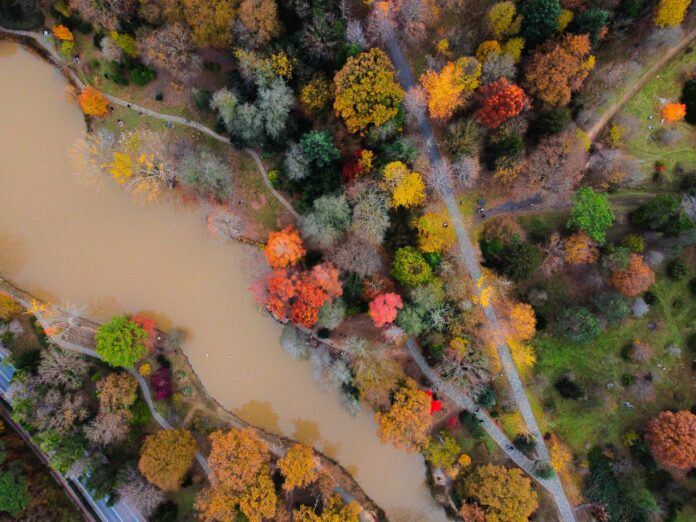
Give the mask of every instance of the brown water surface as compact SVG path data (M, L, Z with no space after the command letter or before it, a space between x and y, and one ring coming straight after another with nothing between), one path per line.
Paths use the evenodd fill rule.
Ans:
M190 334L183 347L208 391L225 406L254 423L315 445L353 472L365 490L395 520L445 520L442 511L434 504L424 483L424 467L420 456L409 455L378 442L374 421L366 411L353 418L343 412L334 393L323 394L316 391L308 364L290 359L278 344L280 328L253 305L248 292L250 268L257 260L250 249L239 244L218 244L206 235L202 211L160 202L144 209L136 205L116 187L108 183L98 191L78 183L68 157L68 148L86 131L79 108L66 97L65 81L52 67L17 45L0 41L0 273L23 288L53 302L84 307L85 314L101 320L115 313L153 312L163 322L183 328Z

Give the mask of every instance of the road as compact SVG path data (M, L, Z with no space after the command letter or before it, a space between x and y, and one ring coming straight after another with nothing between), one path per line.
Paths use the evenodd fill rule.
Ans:
M450 178L445 176L442 182L438 184L440 196L444 203L454 227L458 242L460 260L475 283L480 296L486 285L482 278L481 269L475 249L468 236ZM550 456L512 357L507 343L498 343L497 350L500 360L511 387L512 396L530 432L537 440L537 452L541 460L550 463ZM386 49L396 69L400 85L407 91L416 84L408 63L396 38L391 38L385 42ZM552 496L559 512L560 518L565 522L575 522L574 511L557 476L551 479L539 482ZM417 129L425 144L426 154L432 171L444 162L428 118L421 118L417 123ZM501 332L496 311L488 304L483 310L492 332ZM491 432L492 426L482 424L504 451L515 461L515 451L510 450L495 432ZM450 396L455 402L459 402L456 397Z
M94 511L103 522L146 522L146 520L129 502L127 498L121 498L112 506L107 506L107 499L95 500L92 495L92 492L87 489L85 485L85 479L81 479L73 475L68 476L82 493ZM14 367L8 363L3 363L4 359L8 356L7 352L0 348L0 394L9 404L10 402L7 394L12 378L16 371Z

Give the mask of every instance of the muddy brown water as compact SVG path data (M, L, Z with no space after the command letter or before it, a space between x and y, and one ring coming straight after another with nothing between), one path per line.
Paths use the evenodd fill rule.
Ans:
M353 473L367 493L395 520L445 520L444 514L433 502L424 483L424 466L420 456L407 454L380 443L372 416L366 411L353 418L341 410L335 393L320 393L314 385L309 364L291 359L277 343L281 328L255 305L247 290L257 258L249 246L217 243L206 234L203 211L167 202L140 208L110 182L96 188L79 183L68 156L68 149L86 130L78 105L68 99L64 78L52 67L18 45L0 41L0 273L24 289L54 303L81 308L83 314L102 321L115 313L150 312L164 327L178 326L189 333L183 348L209 393L226 407L253 423L311 444L336 459Z

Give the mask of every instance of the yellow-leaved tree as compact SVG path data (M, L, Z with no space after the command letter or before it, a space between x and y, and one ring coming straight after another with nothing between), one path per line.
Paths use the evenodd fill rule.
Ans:
M180 429L172 429L168 430L160 430L146 438L142 448L139 463L139 470L148 481L164 491L174 491L179 488L194 459L196 450L196 443L192 435L188 430Z
M282 458L278 460L278 466L285 480L282 488L289 491L297 487L304 487L314 482L318 476L314 459L314 453L311 447L301 444L294 444Z
M478 85L481 72L481 64L475 59L471 57L464 57L454 62L449 62L438 72L429 70L420 77L420 81L428 95L428 107L431 117L438 120L447 120L452 117L453 113L465 104L469 95L473 92Z
M387 55L377 47L362 53L355 57L350 57L342 69L336 73L334 80L336 95L334 102L334 109L337 115L342 117L349 131L353 133L366 131L370 126L378 127L392 119L397 115L399 105L404 96L404 92L396 81L393 66Z
M520 31L522 23L522 16L517 14L516 5L511 1L504 1L494 4L490 9L487 18L491 32L496 40L502 40L516 34Z
M391 406L384 412L376 412L375 418L379 426L379 435L382 441L392 443L395 447L405 449L409 452L414 452L422 448L427 442L427 437L430 426L430 412L431 398L424 391L420 390L413 379L407 378L394 393Z
M447 212L443 210L438 212L428 212L418 218L413 222L418 232L418 246L421 251L426 253L443 252L453 245L456 241L456 235Z
M659 27L673 27L679 25L684 19L687 10L692 0L660 0L657 9L654 20L656 25Z
M408 208L420 205L425 201L425 185L421 174L410 170L403 162L396 161L388 164L384 167L383 176L386 187L392 192L392 206L397 207L402 206Z

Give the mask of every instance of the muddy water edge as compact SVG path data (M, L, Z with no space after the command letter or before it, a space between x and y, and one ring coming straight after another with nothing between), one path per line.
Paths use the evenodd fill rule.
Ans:
M182 327L188 335L183 348L209 393L224 406L254 424L316 446L352 472L365 490L387 513L391 520L440 520L445 516L432 500L424 481L425 472L421 457L396 450L378 442L375 423L367 411L354 418L343 412L334 393L318 393L308 364L290 359L278 344L280 327L254 305L247 291L254 265L262 261L253 249L240 244L219 244L206 236L203 210L166 202L140 208L115 186L106 183L99 189L79 184L68 159L68 149L85 131L85 123L77 105L67 99L65 80L54 68L17 44L0 41L0 273L22 288L46 300L83 308L83 314L100 321L118 313L150 312L164 327Z

